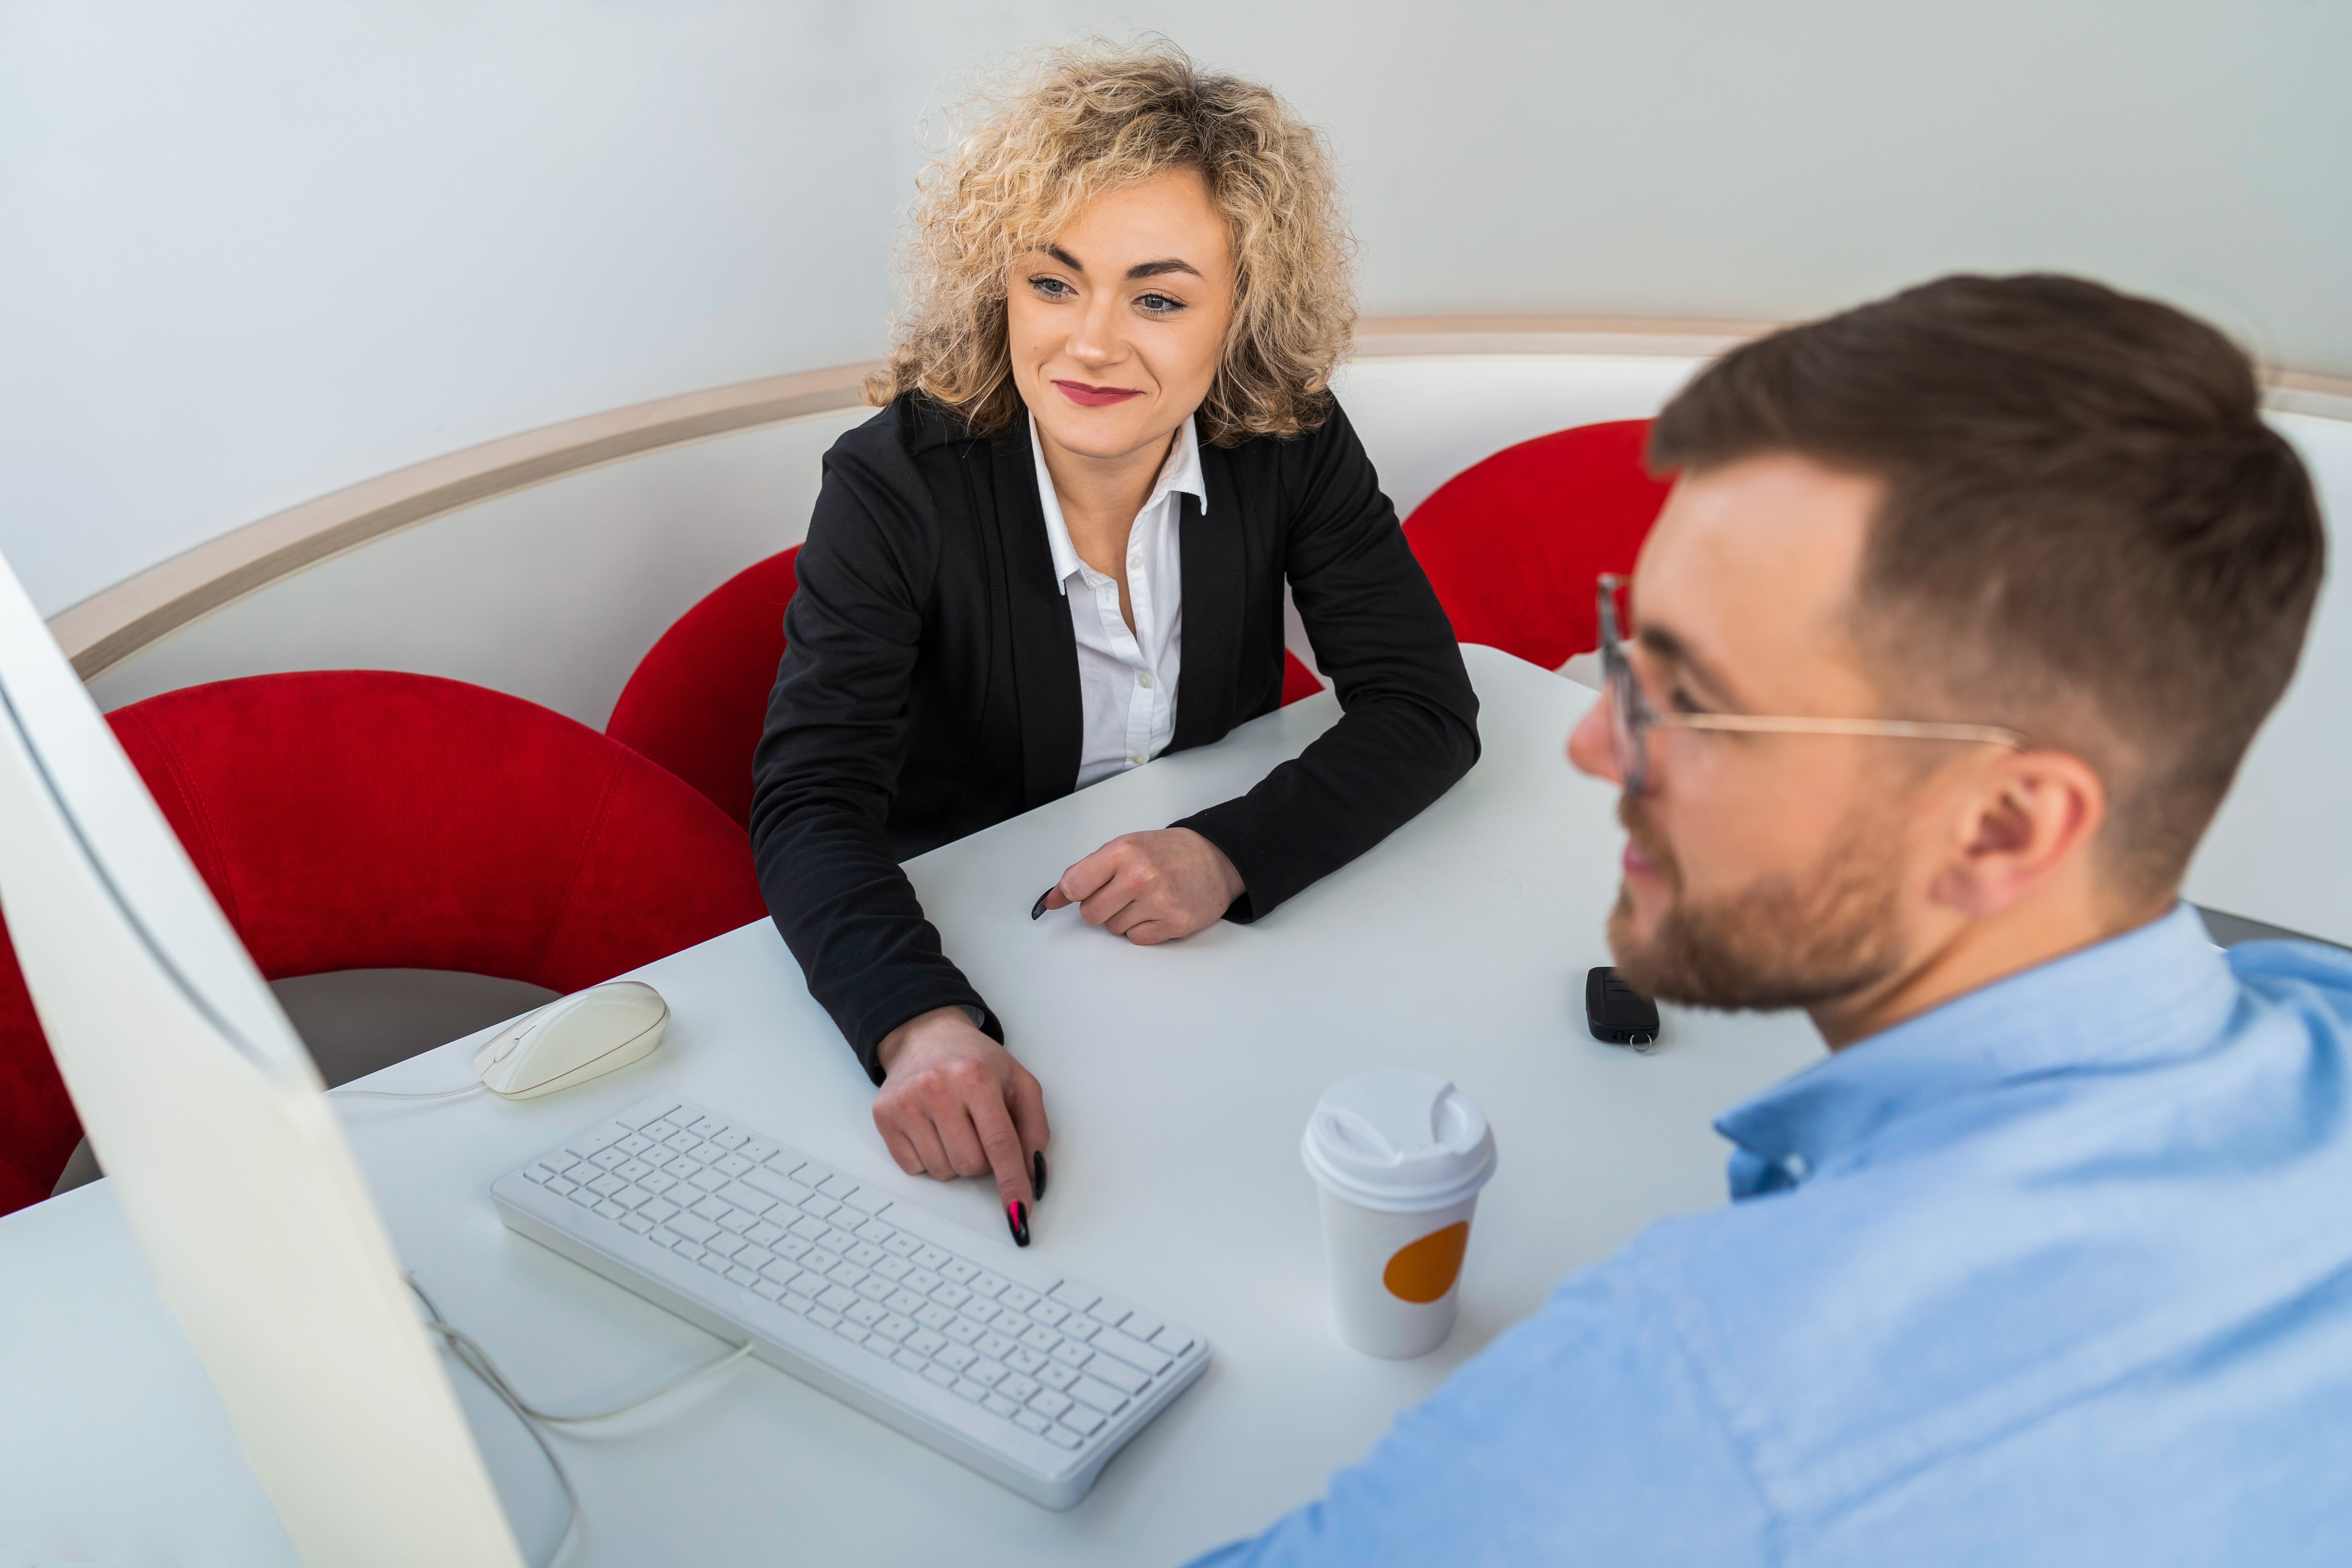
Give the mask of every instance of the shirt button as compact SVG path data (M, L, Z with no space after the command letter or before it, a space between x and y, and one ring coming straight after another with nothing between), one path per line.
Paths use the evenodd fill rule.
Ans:
M1783 1171L1792 1181L1801 1183L1811 1172L1809 1163L1802 1153L1791 1152L1781 1163Z
M1139 673L1138 678L1139 685L1142 688L1148 689L1151 688L1153 683L1151 677L1149 673Z
M1133 764L1141 765L1148 760L1144 753L1131 753L1129 760Z

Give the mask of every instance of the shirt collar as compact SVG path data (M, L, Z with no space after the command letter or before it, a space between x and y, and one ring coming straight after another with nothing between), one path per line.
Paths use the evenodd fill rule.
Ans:
M1066 596L1068 580L1084 565L1074 547L1043 452L1034 417L1027 420L1038 490L1052 555L1057 588ZM1191 493L1205 515L1207 502L1193 416L1188 414L1139 515L1149 511L1171 492Z
M2221 1031L2237 999L2236 979L2192 907L2185 902L2152 923L1995 982L1840 1051L1718 1119L1716 1130L1737 1145L1729 1173L1735 1199L1796 1184L1833 1160L1855 1152L1894 1124L1940 1103L2021 1080L2095 1064L2108 1067L2172 1055L2210 1040Z

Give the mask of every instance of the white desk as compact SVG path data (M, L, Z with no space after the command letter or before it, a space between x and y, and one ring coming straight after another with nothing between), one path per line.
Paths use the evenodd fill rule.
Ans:
M922 858L909 869L950 951L999 1010L1049 1100L1054 1180L1034 1232L1042 1254L1211 1336L1214 1363L1066 1515L1040 1510L783 1375L757 1363L604 1436L556 1438L584 1494L587 1563L1167 1563L1255 1529L1302 1500L1575 1267L1603 1256L1656 1216L1721 1202L1723 1152L1711 1116L1819 1056L1802 1019L1670 1014L1664 1047L1646 1058L1595 1043L1580 1026L1584 970L1607 960L1601 925L1618 880L1612 793L1569 770L1560 745L1592 694L1496 651L1468 648L1486 751L1465 783L1375 850L1252 928L1223 925L1174 946L1137 950L1061 912L1032 924L1029 905L1066 864L1118 832L1161 824L1243 788L1337 718L1328 695L1255 721L1215 748L1164 760ZM487 1198L491 1180L608 1110L659 1089L691 1096L1007 1242L987 1183L942 1187L898 1174L870 1128L870 1089L768 924L758 923L641 971L673 1005L669 1044L646 1063L568 1094L527 1103L350 1101L343 1116L404 1260L533 1397L554 1408L601 1408L715 1353L716 1341L504 1229ZM261 1567L294 1559L100 1183L0 1221L0 1546L68 1560ZM1459 1327L1441 1351L1413 1363L1380 1363L1344 1348L1326 1321L1315 1199L1296 1145L1316 1096L1341 1075L1391 1065L1452 1076L1493 1118L1501 1160L1473 1230ZM541 1462L508 1418L453 1371L532 1560L550 1545L560 1506ZM465 1080L465 1041L377 1075L381 1087L425 1088Z

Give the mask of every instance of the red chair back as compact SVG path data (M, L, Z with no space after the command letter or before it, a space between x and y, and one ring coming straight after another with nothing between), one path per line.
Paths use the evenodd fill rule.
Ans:
M604 733L650 758L698 790L738 824L749 825L752 795L751 764L785 646L782 614L796 586L796 546L744 569L698 601L661 637L636 667L615 705ZM1322 691L1322 684L1296 656L1286 653L1283 704Z
M1463 642L1486 643L1550 669L1598 645L1594 583L1602 572L1629 573L1671 485L1650 477L1641 459L1649 421L1628 420L1578 426L1507 447L1456 475L1417 507L1404 526L1410 542Z
M744 832L677 779L625 747L531 702L464 683L409 674L350 670L263 676L171 691L109 715L117 736L263 974L269 979L355 968L405 967L469 971L572 992L764 916ZM10 960L0 991L0 1210L47 1196L79 1134Z

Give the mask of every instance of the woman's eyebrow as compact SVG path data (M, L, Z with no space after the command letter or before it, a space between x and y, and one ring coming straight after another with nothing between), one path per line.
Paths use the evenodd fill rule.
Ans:
M1137 264L1127 270L1126 279L1132 280L1181 272L1199 278L1202 276L1193 266L1180 258L1168 258Z
M1083 274L1085 270L1082 263L1057 244L1049 243L1041 247L1044 252L1075 271Z

